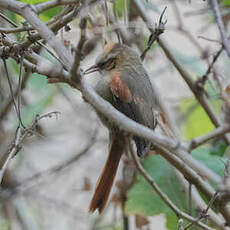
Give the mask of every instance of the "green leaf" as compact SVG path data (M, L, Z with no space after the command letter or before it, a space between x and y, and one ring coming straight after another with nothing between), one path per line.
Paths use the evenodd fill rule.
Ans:
M230 4L230 0L223 0L223 4L226 6L229 6Z
M0 230L6 230L10 228L10 224L7 220L1 219L0 222Z
M45 77L36 73L32 74L27 83L29 87L32 87L32 90L38 91L43 90L41 91L46 91L50 88L49 87L47 83L47 81Z
M28 105L22 108L22 120L25 125L30 125L33 121L36 115L39 114L51 103L56 92L56 86L47 84L47 79L42 76L38 74L34 73L29 79L27 83L27 87L33 91L34 96L34 100L30 101Z
M185 135L186 139L190 139L207 133L214 129L214 126L210 120L206 113L203 109L198 103L195 99L186 99L188 100L184 100L181 104L181 109L182 115L185 120L182 125L182 131Z
M221 157L225 155L224 154L226 150L227 146L225 142L223 141L225 140L218 140L214 142L210 147L210 154L212 155L216 155Z
M21 0L19 1L24 3L31 4L36 4L44 2L47 2L49 0Z
M116 0L116 8L119 19L120 18L123 16L124 10L124 6L125 0ZM125 1L127 2L127 8L129 12L130 1L129 0Z
M166 221L167 219L166 223L166 227L169 229L176 230L178 227L178 219L173 212L169 212L171 213L166 213Z
M62 8L61 6L57 6L57 7L47 10L43 12L39 15L41 19L41 20L46 21L48 21L49 20L60 12ZM29 4L36 4L46 2L49 0L20 0L21 2Z
M212 154L213 148L211 145L207 145L198 148L192 151L192 154L194 157L195 158L201 162L210 169L217 174L221 176L223 175L224 171L224 164L221 157L216 155L214 155Z
M63 7L59 6L45 11L43 12L39 15L41 19L41 20L46 21L48 21L49 20L60 12L62 8Z

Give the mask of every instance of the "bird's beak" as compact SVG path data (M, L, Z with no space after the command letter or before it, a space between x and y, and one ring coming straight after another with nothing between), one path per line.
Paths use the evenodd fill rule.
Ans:
M96 65L94 65L84 71L84 74L89 74L100 70L100 68Z

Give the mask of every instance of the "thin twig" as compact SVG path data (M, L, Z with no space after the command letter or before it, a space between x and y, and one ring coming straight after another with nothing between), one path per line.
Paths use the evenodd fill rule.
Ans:
M76 80L76 82L80 82L78 81L80 80L76 79L77 73L78 68L79 70L80 63L83 57L83 53L82 50L84 45L86 41L86 32L87 20L86 18L82 18L80 22L80 28L81 30L80 39L77 46L75 50L74 62L73 63L70 71L71 75L72 78Z
M188 214L192 216L192 211L193 207L192 202L192 185L193 184L189 183L188 196Z
M26 27L22 26L24 27L10 28L4 28L0 27L0 33L8 34L13 33L18 33L28 31L35 30L31 27Z
M21 54L20 61L19 79L18 82L18 104L17 106L19 119L20 123L19 122L20 126L22 126L24 128L26 127L23 124L21 117L21 98L22 82L22 71L23 65L24 53L22 50Z
M167 21L166 19L163 23L162 19L165 12L167 8L168 7L165 7L162 12L160 16L158 24L155 29L151 34L149 38L148 43L146 48L143 52L140 57L142 61L143 61L146 55L146 54L151 47L153 43L157 40L162 33L164 33L165 27L165 23L166 25Z
M208 38L200 35L199 34L198 38L203 39L210 42L214 42L220 44L221 45L222 44L219 40L215 39Z
M8 97L4 103L5 104L1 107L0 116L0 123L5 116L6 118L7 113L9 112L11 107L13 103L13 101L11 97ZM31 73L32 72L28 71L26 72L25 72L23 77L22 80L22 85L21 90L24 89L27 81L28 80ZM18 96L19 90L18 86L17 88L14 92L14 97L17 98Z
M21 127L18 127L15 134L15 139L13 143L7 152L7 153L2 156L0 160L0 184L1 184L3 177L4 174L10 161L17 153L20 149L20 144L21 140L24 136L23 132Z
M204 85L208 79L208 75L210 74L213 67L215 63L224 49L223 45L219 50L214 56L212 61L209 65L207 70L205 74L199 79L198 80L196 83L198 87L204 87Z
M216 138L220 137L229 132L230 132L230 126L228 125L223 125L215 129L207 134L200 136L196 138L191 139L186 145L188 146L187 149L189 151L190 151L195 148L201 145L214 138Z
M220 34L222 42L222 43L229 58L230 58L230 45L227 37L225 31L224 26L221 15L220 10L218 4L219 3L215 0L210 0L211 5L215 18L215 20L217 24Z
M9 23L15 27L17 27L16 23L15 23L10 19L6 16L0 12L0 17L1 17Z
M206 209L201 212L199 217L197 218L197 222L202 220L203 219L208 217L208 210L210 209L214 202L217 197L218 193L219 192L216 192L211 199L208 204ZM189 224L183 229L186 230L188 229L195 224L195 222Z
M46 45L41 42L37 41L37 45L38 44L42 47L52 56L60 63L64 66L64 64L61 59L54 54Z
M3 54L2 58L4 66L5 72L6 72L6 76L7 78L10 91L10 92L14 106L15 111L20 125L20 127L21 125L24 129L25 127L22 122L20 112L19 113L15 97L14 96L13 88L10 76L8 71L7 62L6 64L6 59ZM18 74L21 75L21 72Z
M212 223L213 225L219 229L223 230L227 230L229 228L226 228L225 224L225 220L218 214L213 211L210 206L207 213L208 214L208 218ZM194 185L191 190L192 196L191 194L193 204L196 211L197 210L205 210L207 209L207 205L203 199L201 198L200 194L195 187ZM184 176L184 175L177 170L176 169L176 174L185 192L188 192L189 190L189 181L188 183ZM214 196L214 193L213 196L212 195L211 200Z
M52 1L43 2L35 5L37 13L39 14L46 10L51 9L49 8L53 8L60 5L71 5L71 6L73 5L80 4L81 0L50 0Z

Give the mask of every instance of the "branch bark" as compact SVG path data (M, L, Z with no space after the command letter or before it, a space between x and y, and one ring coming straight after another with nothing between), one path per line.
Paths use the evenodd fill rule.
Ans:
M217 24L220 34L220 35L222 42L222 43L229 58L230 58L230 45L227 37L225 31L221 15L220 10L218 4L219 3L215 0L210 0L210 3L214 14L215 20Z

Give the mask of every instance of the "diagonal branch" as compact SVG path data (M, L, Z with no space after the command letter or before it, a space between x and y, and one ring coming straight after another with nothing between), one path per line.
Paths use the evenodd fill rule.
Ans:
M219 8L217 0L210 0L210 2L215 18L215 20L217 24L220 34L223 45L228 56L230 59L230 45L227 37L225 31Z
M220 137L229 132L230 132L230 126L228 125L222 125L207 134L198 137L193 139L188 142L188 150L191 150L201 145L214 138L216 138Z
M53 8L57 6L64 5L73 5L80 4L81 0L52 0L50 1L39 3L35 5L37 13L39 14L46 10L51 9L49 8Z

